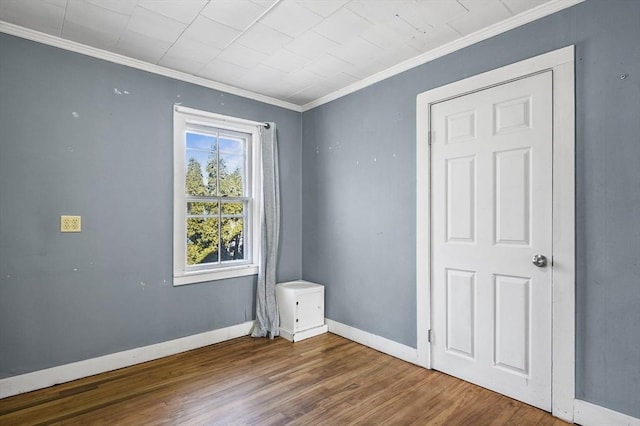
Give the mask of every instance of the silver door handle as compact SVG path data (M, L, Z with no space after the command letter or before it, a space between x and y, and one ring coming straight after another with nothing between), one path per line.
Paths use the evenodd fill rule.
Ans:
M535 254L532 259L532 263L536 266L539 267L543 267L547 266L547 259L544 255L540 254Z

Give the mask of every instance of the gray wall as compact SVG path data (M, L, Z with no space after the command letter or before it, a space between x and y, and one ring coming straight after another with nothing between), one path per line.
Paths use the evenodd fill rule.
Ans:
M576 44L577 208L577 397L640 418L640 219L640 2L635 0L588 0L587 2L418 67L303 114L303 144L302 159L303 181L303 278L326 284L326 317L413 347L416 347L415 207L416 94L472 75L572 44Z
M300 149L301 117L299 113L0 34L0 378L6 377L237 324L253 319L255 277L176 287L172 287L172 107L174 103L254 120L277 122L281 155L282 245L278 277L281 281L301 278L301 192ZM82 215L83 231L79 234L60 234L58 217L62 214Z

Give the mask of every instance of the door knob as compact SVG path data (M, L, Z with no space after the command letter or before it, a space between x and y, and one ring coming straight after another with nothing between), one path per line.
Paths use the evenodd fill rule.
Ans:
M539 267L543 267L547 266L547 259L544 255L540 254L535 254L532 259L532 263L536 266Z

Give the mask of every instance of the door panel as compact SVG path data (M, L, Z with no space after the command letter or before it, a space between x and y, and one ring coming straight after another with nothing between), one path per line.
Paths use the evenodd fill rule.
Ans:
M530 177L530 165L531 157L529 148L494 153L493 163L495 167L495 205L494 209L495 215L495 223L494 228L496 232L495 240L496 244L506 244L529 245L529 235L531 226Z
M475 275L473 272L447 269L447 337L446 347L447 351L468 357L474 359L475 331Z
M529 371L529 343L530 335L529 331L530 297L530 280L526 278L500 275L494 275L495 311L495 365L527 375Z
M446 205L447 239L448 242L474 242L475 236L475 157L464 157L446 160L446 193L447 201Z
M431 152L431 201L432 367L547 410L551 403L551 267L535 267L530 260L537 253L550 257L552 252L552 72L547 72L479 91L432 105L430 111L432 137Z

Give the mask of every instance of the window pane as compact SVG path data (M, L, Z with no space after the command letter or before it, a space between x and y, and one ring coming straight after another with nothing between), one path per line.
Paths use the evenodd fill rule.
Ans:
M187 195L198 196L212 195L210 189L212 185L215 187L216 183L211 181L208 171L209 165L212 162L217 163L217 137L198 133L186 132L186 175L185 190Z
M241 260L244 259L244 228L243 224L244 222L242 218L224 218L222 221L222 248L221 261Z
M187 265L196 265L206 263L218 262L218 251L219 239L218 218L187 218Z
M240 202L223 202L222 205L222 214L225 215L243 215L243 207L244 203Z
M187 202L187 215L218 215L218 203L212 202Z
M220 176L220 195L224 196L239 197L243 196L245 187L244 182L244 157L221 154L220 163L223 170Z
M219 142L220 146L220 152L224 154L237 155L244 155L245 151L246 140L241 137L236 137L226 134L221 134Z
M246 140L239 138L234 138L226 136L221 136L219 140L219 151L220 186L219 190L221 196L230 196L239 197L244 195L245 183Z

